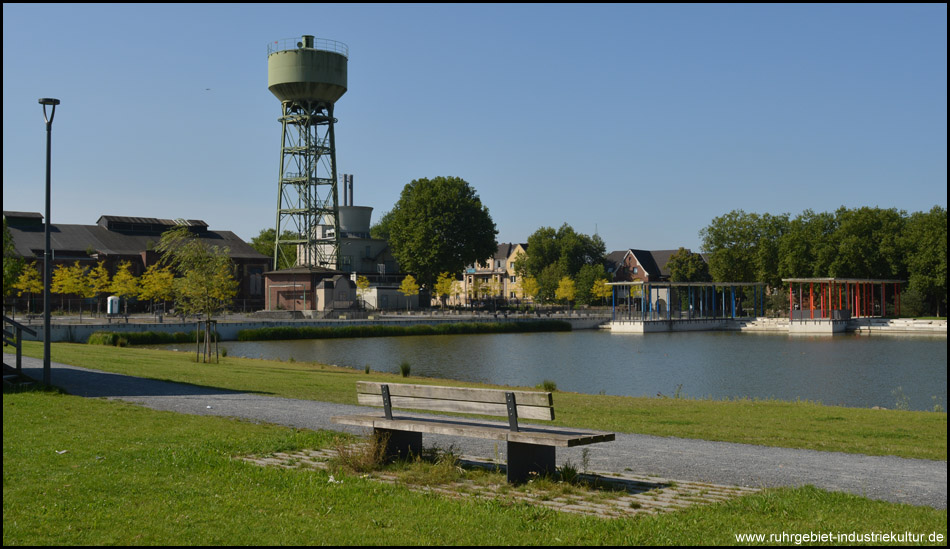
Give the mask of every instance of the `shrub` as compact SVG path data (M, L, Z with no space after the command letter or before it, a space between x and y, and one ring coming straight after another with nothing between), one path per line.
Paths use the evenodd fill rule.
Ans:
M110 345L115 346L138 345L150 345L174 343L186 343L195 342L196 338L203 340L204 333L193 331L189 333L181 332L170 333L147 331L145 332L95 332L89 336L87 343L94 345Z
M483 322L449 323L433 325L392 326L378 325L347 326L341 327L279 327L242 330L238 332L237 339L241 341L338 338L361 337L387 337L417 335L459 335L466 334L571 331L570 323L562 321L539 320L541 321L511 322Z

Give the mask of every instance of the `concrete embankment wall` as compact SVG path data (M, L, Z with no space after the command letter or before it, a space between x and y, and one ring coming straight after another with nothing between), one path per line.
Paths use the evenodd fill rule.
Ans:
M847 331L869 335L879 333L910 334L929 334L946 336L948 323L946 319L931 320L915 319L856 319L849 322Z
M334 327L375 325L396 326L429 325L466 322L532 322L540 319L535 317L520 318L468 317L445 318L421 317L397 317L366 320L270 320L258 321L252 320L235 322L218 321L217 330L222 341L236 340L238 332L242 330L281 327L317 327L330 328ZM51 341L85 343L92 333L101 331L126 333L133 332L156 332L161 333L192 332L198 328L195 322L181 322L148 323L116 321L112 323L64 324L52 324L51 329ZM541 320L561 320L569 322L574 330L594 329L607 320L602 317L553 317L541 317ZM30 325L38 334L34 337L24 333L24 340L43 341L43 325Z
M644 333L706 331L728 331L790 333L812 334L855 333L867 335L876 334L896 334L947 335L947 320L887 319L860 319L836 322L818 320L810 322L791 322L786 318L754 318L752 319L721 319L654 321L616 321L608 323L609 330L616 333Z

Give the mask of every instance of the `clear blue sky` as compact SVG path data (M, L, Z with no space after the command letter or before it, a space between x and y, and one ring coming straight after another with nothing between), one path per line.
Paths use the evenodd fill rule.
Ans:
M3 210L44 211L45 131L39 97L60 98L53 129L53 223L93 224L101 214L199 219L248 239L276 223L280 104L267 89L267 44L309 33L349 45L349 91L336 105L339 172L354 174L356 204L375 207L374 219L392 207L405 183L420 177L458 176L471 183L489 208L503 241L523 241L539 227L568 223L582 233L602 235L609 249L700 247L699 230L732 209L774 214L864 206L894 207L912 212L947 205L947 5L303 5L91 5L3 4Z

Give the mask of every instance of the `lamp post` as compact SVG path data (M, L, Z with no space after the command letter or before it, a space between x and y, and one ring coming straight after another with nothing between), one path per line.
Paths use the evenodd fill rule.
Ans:
M40 98L38 102L43 105L44 118L46 123L47 136L46 159L46 173L45 224L44 278L44 348L43 371L43 383L47 385L51 384L50 338L51 334L50 309L51 266L52 258L50 240L50 225L51 137L52 126L56 105L60 104L60 100L52 98ZM52 108L47 115L47 106Z

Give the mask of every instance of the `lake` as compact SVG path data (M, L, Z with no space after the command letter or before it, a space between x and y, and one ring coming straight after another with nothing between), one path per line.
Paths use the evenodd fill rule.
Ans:
M792 336L785 334L722 332L663 333L643 335L613 334L597 329L562 333L432 336L224 343L229 355L327 363L362 370L367 365L375 371L398 372L400 361L409 361L413 375L504 385L535 386L549 379L561 390L593 394L637 396L675 395L719 399L738 397L815 401L832 405L933 410L935 405L947 407L947 337L883 335Z

